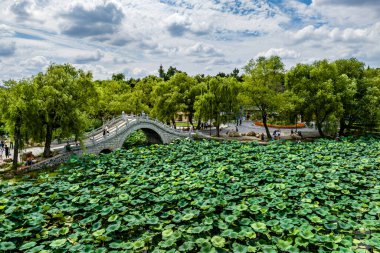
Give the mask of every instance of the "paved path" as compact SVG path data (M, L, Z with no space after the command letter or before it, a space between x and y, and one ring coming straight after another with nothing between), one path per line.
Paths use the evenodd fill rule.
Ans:
M256 133L262 133L266 134L265 128L260 126L256 126L252 121L244 121L241 126L238 126L238 132L241 133L255 132ZM298 132L302 132L303 136L309 137L310 136L319 136L319 134L317 130L312 128L308 128L306 127L304 128L298 128L297 130ZM236 125L232 123L225 125L223 125L220 134L222 137L227 135L227 132L232 131L236 131ZM291 129L280 129L281 131L281 136L285 137L290 136L291 132ZM209 135L210 131L209 129L207 130L202 130L201 132ZM214 127L211 132L212 132L212 135L216 135L216 130ZM273 134L273 131L277 129L278 128L269 128L271 134ZM295 131L295 129L292 130Z

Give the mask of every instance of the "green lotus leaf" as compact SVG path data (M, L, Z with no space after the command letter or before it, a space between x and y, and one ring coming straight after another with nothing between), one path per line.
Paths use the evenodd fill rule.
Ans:
M291 253L299 253L300 251L296 246L292 246L290 247L289 247L287 251Z
M271 246L263 245L262 248L263 253L277 253L277 251L275 247L273 246Z
M241 205L237 205L236 208L238 211L244 211L248 209L248 206L244 204L239 204Z
M186 221L191 220L194 216L195 215L191 213L187 213L189 214L184 214L186 215L182 216L182 220Z
M102 216L106 216L107 215L112 211L112 207L105 207L105 209L104 207L100 213Z
M65 228L61 228L59 233L62 235L66 235L69 231L69 228L67 227L63 227Z
M323 221L319 216L315 215L308 216L308 218L313 222L317 223L321 223Z
M261 208L261 206L257 205L250 205L249 209L254 212L258 212Z
M255 231L259 232L266 231L267 229L266 224L261 222L254 222L256 223L252 223L251 226Z
M95 253L107 253L108 252L107 248L101 247L102 248L97 248L95 251Z
M309 240L315 236L316 235L309 230L304 230L306 231L302 231L298 234L305 239Z
M235 242L232 246L233 246L233 252L238 253L244 253L248 252L248 247L244 245L239 244Z
M137 240L139 241L135 241L133 244L133 249L139 249L145 246L145 242L141 240Z
M134 243L130 242L123 242L121 243L120 244L120 248L125 249L123 250L128 250L134 248Z
M225 216L224 220L228 223L231 223L238 219L238 217L234 215L229 215Z
M329 229L330 230L334 230L338 228L337 223L327 223L329 224L324 224L325 228Z
M20 250L24 250L29 249L33 247L38 243L34 242L26 242L28 243L24 243L19 249Z
M100 236L104 234L106 230L104 229L100 229L96 231L91 234L96 237Z
M122 248L122 247L121 243L115 242L113 242L109 244L109 247L113 249L118 249Z
M0 250L6 251L8 250L12 250L16 248L16 245L12 242L0 242Z
M252 220L248 218L243 218L240 220L240 224L246 226L251 224L252 222Z
M266 222L266 225L269 226L274 226L279 224L280 222L277 220L270 220Z
M171 229L167 229L163 231L162 232L162 237L165 238L166 238L172 235L173 234L173 230Z
M205 218L203 221L203 224L208 225L214 224L213 223L213 219L208 217L209 218Z
M113 221L117 220L118 216L117 214L113 214L115 215L111 215L108 219L108 222L115 222Z
M291 248L292 244L291 242L279 239L277 242L277 244L278 248L279 248L284 251L288 251Z
M130 198L130 196L128 194L124 193L119 195L119 200L124 201L131 199Z
M193 250L193 249L195 246L196 245L192 242L185 242L179 247L179 251L189 252L189 251Z
M50 247L55 248L60 248L64 246L67 240L68 239L59 239L52 241L49 245Z
M211 244L212 242L213 246L217 247L222 248L224 247L225 243L226 242L224 238L219 236L213 236L211 239Z
M28 250L27 252L30 253L38 253L42 251L43 251L45 246L44 245L41 245L34 247Z

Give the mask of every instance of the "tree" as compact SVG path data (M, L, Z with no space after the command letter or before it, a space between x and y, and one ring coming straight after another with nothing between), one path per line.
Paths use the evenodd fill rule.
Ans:
M161 64L158 71L159 75L159 77L165 80L165 75L166 77L165 72L165 71L162 65L163 64Z
M239 93L241 89L240 85L235 78L229 77L231 78L213 77L208 80L208 81L201 84L201 88L202 90L201 95L197 96L194 107L196 111L195 115L205 121L210 120L216 126L217 136L220 136L220 125L228 121L231 115L235 116L238 112L241 104L238 97Z
M346 128L351 128L354 123L358 121L360 112L358 106L360 102L359 101L364 97L362 85L363 86L364 67L364 63L361 62L354 58L349 59L344 59L336 60L334 63L337 69L337 78L335 88L335 93L339 95L340 102L342 103L343 112L340 118L339 123L339 134L343 135Z
M321 137L325 135L323 128L328 128L331 124L332 131L336 132L336 127L335 122L338 122L343 113L343 106L341 101L342 97L342 90L346 89L337 87L343 87L349 84L349 80L343 76L339 78L336 66L325 60L314 62L312 65L302 64L298 64L287 73L287 87L300 97L304 99L303 108L303 113L310 119L315 118L316 126Z
M120 82L125 80L125 75L122 73L118 73L116 74L112 74L112 80Z
M15 171L17 169L19 149L23 147L25 139L23 137L26 130L36 130L36 110L37 102L35 98L36 92L35 87L30 79L23 79L25 80L16 81L12 80L5 82L6 89L1 89L0 94L0 102L1 120L5 121L9 133L10 133L14 140L13 164L12 166Z
M62 137L67 137L72 135L79 136L84 132L88 123L88 119L87 115L89 111L94 103L96 96L96 92L92 80L92 74L75 68L69 64L60 65L52 64L48 68L46 73L40 73L34 78L34 82L37 87L38 111L39 121L46 134L45 137L44 157L50 156L50 148L54 131L59 129Z
M261 57L255 60L251 60L244 68L245 72L244 80L245 102L247 104L255 105L260 112L266 132L268 138L272 138L267 124L268 116L271 113L278 112L283 107L286 102L284 95L284 65L279 56L273 56L269 58Z
M98 81L94 82L95 87L98 95L98 100L96 104L96 110L95 117L100 120L105 121L103 120L109 119L119 114L123 111L128 111L129 107L127 101L129 98L131 93L131 89L129 85L124 82L121 82L113 80L105 80L103 81Z

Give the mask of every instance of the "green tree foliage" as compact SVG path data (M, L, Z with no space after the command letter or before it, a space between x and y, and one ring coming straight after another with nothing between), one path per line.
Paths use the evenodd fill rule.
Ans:
M358 92L361 98L358 102L358 123L363 126L365 130L372 130L375 128L380 126L380 69L374 69L368 68L364 73L363 80L358 87Z
M154 93L155 100L154 104L153 115L159 119L166 122L172 122L175 128L175 116L177 112L183 111L186 109L185 100L186 95L189 91L188 87L192 84L189 83L193 82L193 78L189 77L184 73L178 73L168 81L162 82L155 88Z
M122 81L110 80L106 80L102 81L96 81L95 83L96 91L98 95L98 100L96 104L97 111L96 116L97 119L104 121L118 115L123 111L128 111L129 107L127 101L130 97L131 90L130 86L126 83Z
M316 125L320 135L324 136L323 128L326 123L332 123L334 126L336 121L340 118L343 113L343 106L340 99L341 94L337 94L337 84L342 87L348 84L349 80L345 77L337 78L338 76L337 67L333 64L331 64L326 60L316 62L311 65L302 64L298 64L288 72L287 79L287 85L292 91L300 97L304 98L303 109L303 114L309 119L315 118Z
M36 89L31 79L25 79L20 81L14 81L12 80L5 82L5 89L1 89L0 94L0 102L1 120L5 122L9 133L14 140L13 163L12 167L16 170L17 169L19 149L23 147L25 140L26 131L36 130L38 121L36 121L36 108L38 105L35 99L36 93Z
M96 93L92 80L92 74L75 68L69 64L60 65L52 64L48 68L46 73L40 73L33 79L38 92L36 98L38 101L38 120L45 132L45 138L44 156L47 157L50 155L50 148L54 131L59 130L61 137L65 137L73 135L80 136L84 131L88 123L88 112L95 101Z
M183 71L178 70L174 67L170 66L165 74L165 70L161 64L158 71L159 75L159 78L161 78L165 81L167 81L171 79L176 73L180 73Z
M278 56L273 56L269 58L261 57L255 60L251 60L244 68L245 72L244 91L245 103L251 105L255 105L260 112L262 119L268 138L272 138L267 123L268 117L270 113L278 112L285 107L286 102L284 91L284 65Z
M139 81L135 86L132 91L128 99L126 102L128 106L127 113L141 114L143 112L150 114L153 108L155 99L154 95L154 91L156 87L164 80L155 76L147 76Z
M120 82L125 80L125 75L122 73L116 73L118 74L113 74L112 76L112 80Z
M339 99L342 104L343 112L340 117L339 124L339 133L340 135L344 134L345 129L351 128L354 123L358 121L360 113L359 108L360 101L362 100L364 94L361 92L363 84L364 68L365 64L361 62L354 58L350 59L340 59L335 61L334 63L337 69L336 94L339 94Z
M331 63L326 60L318 61L311 64L299 64L292 68L287 74L287 87L290 89L302 99L302 112L308 120L315 120L317 128L321 136L324 136L326 131L331 133L335 133L338 125L340 134L344 133L345 129L350 129L353 127L361 126L365 129L372 129L378 124L379 118L379 87L378 85L379 75L376 71L364 70L364 64L355 59L342 59Z
M238 112L241 104L238 98L238 95L241 89L240 85L235 78L230 77L230 78L214 77L201 84L201 95L198 96L195 102L194 108L196 109L195 115L202 119L204 121L211 121L215 125L218 137L220 134L220 124L227 122L231 119L231 114L233 118Z

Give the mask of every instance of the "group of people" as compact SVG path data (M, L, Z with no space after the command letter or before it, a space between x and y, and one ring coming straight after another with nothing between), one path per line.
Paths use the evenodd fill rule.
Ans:
M274 130L273 135L273 137L275 140L280 139L281 135L281 131L278 129L276 130Z
M11 158L10 157L10 149L13 148L13 144L11 141L10 144L11 147L8 147L4 140L1 140L0 143L0 161L3 161L3 155L5 155L5 159Z

